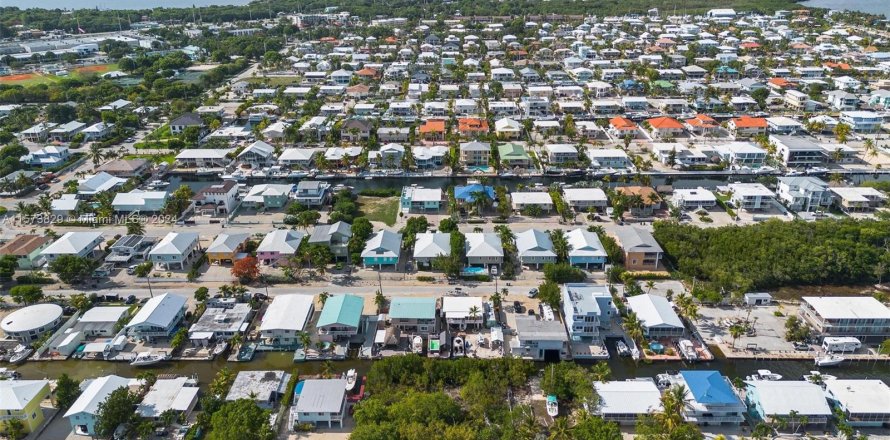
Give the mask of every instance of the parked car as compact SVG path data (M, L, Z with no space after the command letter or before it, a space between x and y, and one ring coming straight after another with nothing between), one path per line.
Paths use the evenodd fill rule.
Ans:
M803 342L799 342L795 341L796 342L793 342L794 349L800 351L809 351L811 347L810 346L810 345Z
M127 272L125 272L129 275L134 275L138 265L132 265L127 268Z
M538 293L539 292L537 288L532 288L528 293L528 297L530 298L534 298Z
M129 295L126 300L125 303L127 305L131 305L136 303L137 301L137 299L135 295Z

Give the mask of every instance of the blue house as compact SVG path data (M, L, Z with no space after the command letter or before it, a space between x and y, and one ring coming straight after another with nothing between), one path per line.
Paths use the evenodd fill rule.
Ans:
M383 230L373 235L366 243L365 247L361 254L362 261L364 266L369 267L377 266L380 268L385 265L397 266L401 250L401 245L402 235L391 231Z
M492 202L495 198L495 193L493 187L480 184L471 184L464 186L455 186L454 191L455 199L461 203L471 204L476 202L475 195L479 193L484 193Z
M672 386L684 385L688 391L683 416L687 422L702 426L738 425L743 421L746 410L746 406L735 393L728 379L718 371L708 370L684 370L678 375L671 378Z
M81 394L64 415L69 421L75 434L86 436L96 436L95 426L100 404L104 402L112 392L122 387L127 388L139 385L135 380L113 375L109 375L90 380L85 382Z

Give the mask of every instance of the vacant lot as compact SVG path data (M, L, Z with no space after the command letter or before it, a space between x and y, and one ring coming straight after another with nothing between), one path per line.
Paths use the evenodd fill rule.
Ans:
M39 84L48 84L57 82L66 77L40 73L26 73L22 74L0 76L0 84L28 86ZM117 64L105 64L101 65L95 65L79 67L72 69L69 74L69 77L76 78L81 78L92 75L100 74L118 69Z
M389 226L393 226L396 222L399 208L399 197L388 197L384 198L359 196L357 200L361 213L373 222L381 222Z

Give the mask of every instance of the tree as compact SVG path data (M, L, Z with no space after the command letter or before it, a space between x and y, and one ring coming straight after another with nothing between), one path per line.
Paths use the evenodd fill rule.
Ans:
M323 307L326 302L330 297L331 296L329 292L325 291L324 291L319 294L319 301L322 307Z
M55 400L56 408L60 409L65 409L75 402L81 392L79 387L80 381L72 380L66 373L62 373L57 380L55 392Z
M207 439L212 440L274 440L275 434L270 427L269 420L270 412L262 409L252 400L244 399L224 403L211 417L211 429Z
M89 149L86 154L86 155L92 162L94 168L97 168L102 162L102 160L106 158L106 154L101 148L101 144L95 142L90 145Z
M63 255L54 259L49 265L50 271L56 274L61 281L67 284L73 284L82 280L91 275L94 268L94 262L90 259L73 255Z
M639 438L647 440L700 440L704 438L697 426L687 423L684 419L683 414L687 404L686 399L688 392L684 386L676 385L664 392L661 397L662 411L654 414L641 417L637 424L636 434Z
M457 224L453 219L449 218L445 218L440 222L439 227L439 231L444 233L448 233L459 230Z
M91 298L84 293L79 293L72 295L69 299L69 304L76 309L81 312L88 310L92 306L93 302Z
M843 123L838 123L834 129L834 133L838 142L842 143L846 143L851 132L852 132L852 128L850 125Z
M729 333L733 339L732 346L733 350L735 347L736 340L743 335L745 330L743 326L739 324L734 324L729 327Z
M136 220L126 222L127 234L130 235L145 235L145 227L143 223Z
M234 262L231 272L232 276L238 278L241 283L244 284L250 283L257 279L260 275L259 262L257 258L252 256L247 256Z
M191 200L194 194L191 188L186 185L182 185L174 191L168 198L165 203L164 209L164 213L169 216L179 218L186 209L191 205Z
M41 301L44 297L44 295L41 287L36 285L18 285L11 288L9 292L10 297L18 304L32 304Z
M315 226L320 218L320 213L317 211L313 211L307 210L299 213L296 217L296 224L306 230L311 226Z
M120 425L125 424L139 418L133 410L134 406L141 401L141 397L137 394L133 393L126 387L120 387L110 393L106 399L98 404L95 426L96 433L99 437L106 438L110 438L112 434Z
M385 309L387 304L387 299L380 290L375 291L374 303L378 313Z
M197 302L205 302L209 297L209 290L207 287L201 286L194 292L194 297Z
M18 267L18 262L15 256L11 255L3 255L0 259L0 280L8 280L12 278L15 273L15 271Z
M583 366L572 362L561 362L557 364L552 364L547 368L542 371L541 390L548 395L554 395L559 399L565 401L573 401L577 403L587 403L590 405L596 404L596 396L591 385L593 378L589 370Z
M173 350L176 350L182 347L188 339L188 328L182 327L175 333L171 339L170 345Z
M642 344L644 337L643 323L636 314L637 313L630 311L623 319L622 324L628 336L639 345Z
M538 286L538 291L539 291L537 296L540 301L548 305L555 310L559 310L560 298L560 289L557 283L552 281L546 281Z
M568 440L573 439L572 431L567 417L557 417L550 426L548 440Z
M582 412L572 431L573 438L580 440L621 440L622 436L619 426L615 423L606 421L599 417L593 416L586 412Z
M549 232L550 239L553 245L553 250L556 254L558 262L563 263L568 262L569 245L566 238L565 233L562 229L556 229Z
M5 434L5 438L12 440L17 440L25 438L26 434L24 428L25 428L24 424L21 420L13 418L14 419L9 419L3 422L3 431Z
M151 280L149 276L154 267L153 263L149 262L145 262L136 266L134 270L134 275L139 278L145 278L147 282L151 297L153 298L153 293L151 284Z

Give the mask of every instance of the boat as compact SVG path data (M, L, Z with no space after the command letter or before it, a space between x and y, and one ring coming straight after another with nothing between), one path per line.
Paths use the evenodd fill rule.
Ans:
M130 362L130 366L147 366L156 364L164 361L168 359L168 355L162 352L158 353L154 353L149 351L139 353L134 360Z
M29 347L23 345L19 345L15 347L12 355L9 360L10 363L15 364L21 363L25 361L30 355L34 353L34 350Z
M421 336L417 335L413 337L412 342L412 352L417 354L421 354L423 350L423 340Z
M334 174L320 174L315 177L318 179L323 180L327 180L335 178L337 176Z
M0 380L13 379L17 379L21 376L18 372L4 368L0 368Z
M465 347L463 338L458 336L453 339L453 344L454 356L456 357L465 356Z
M295 179L301 179L309 176L308 172L299 171L295 171L288 174L288 178Z
M835 380L838 378L832 375L824 374L818 371L810 371L809 374L803 375L803 379L807 381L812 383L821 385L826 381Z
M618 341L616 344L616 348L618 355L623 357L627 357L631 355L631 352L627 345L622 341Z
M816 366L821 367L830 367L837 366L841 363L847 359L843 356L835 355L827 355L819 358L815 358L814 362Z
M558 403L556 395L548 395L546 401L546 408L547 414L551 417L556 417L558 414Z
M162 180L152 180L148 185L149 188L156 189L161 189L166 187L170 185L170 182L169 182Z
M782 379L781 375L773 373L769 370L761 369L763 370L757 370L755 374L749 376L745 379L753 381L755 380L770 381L777 381Z
M351 391L356 386L357 373L355 369L349 369L346 374L346 385L345 387L346 391Z
M219 355L223 353L228 347L228 343L225 341L218 343L214 348L212 352L212 356L214 357Z
M694 361L698 359L698 354L692 341L684 339L679 341L678 345L683 357L690 361Z

